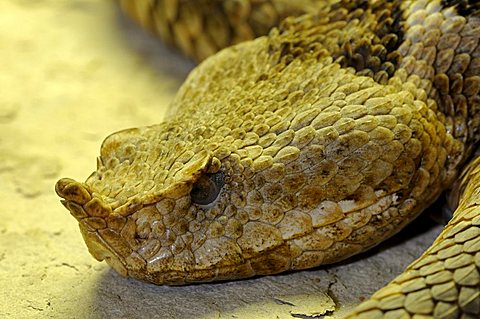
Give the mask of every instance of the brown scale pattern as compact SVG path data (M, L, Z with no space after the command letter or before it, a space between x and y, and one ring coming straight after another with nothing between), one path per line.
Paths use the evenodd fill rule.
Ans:
M321 8L316 14L288 18L268 35L221 51L194 69L172 103L173 115L161 124L117 132L106 138L102 145L97 170L83 183L64 178L57 183L56 190L71 213L78 221L88 249L95 258L106 261L121 274L159 284L172 284L241 278L333 263L370 248L397 232L433 201L453 182L478 138L479 56L480 17L457 15L457 2L445 7L440 0L393 2L378 1L344 2ZM423 315L449 318L449 314L462 313L465 319L478 310L478 214L465 203L477 193L472 185L465 188L459 210L437 243L403 274L355 311L355 316L395 318L419 318ZM122 1L124 7L146 25L156 24L161 15L167 15L166 21L175 21L191 1ZM201 205L194 202L190 193L203 179L222 175L223 186L218 196L211 204ZM252 7L262 4L280 6L281 1L237 2ZM476 176L474 165L464 176Z

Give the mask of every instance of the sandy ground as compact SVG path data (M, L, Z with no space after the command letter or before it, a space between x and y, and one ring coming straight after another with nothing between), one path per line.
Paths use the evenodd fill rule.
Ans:
M439 232L440 226L432 227L427 218L418 222L382 246L347 263L313 270L232 282L177 287L155 286L120 277L104 263L98 263L88 254L75 221L61 205L54 191L54 183L58 178L67 176L82 181L93 171L101 142L109 133L128 127L151 124L161 120L166 107L193 64L167 49L123 18L111 1L93 0L1 0L0 5L0 287L0 318L308 318L325 314L324 318L338 318L354 305L395 276L427 246Z

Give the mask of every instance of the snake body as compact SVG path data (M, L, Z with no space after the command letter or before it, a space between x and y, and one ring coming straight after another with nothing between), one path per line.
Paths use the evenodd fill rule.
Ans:
M90 253L98 260L106 260L118 273L158 284L175 284L241 278L333 263L370 248L402 229L456 180L479 138L480 104L480 6L474 1L343 1L301 1L295 11L299 16L290 16L265 36L231 46L204 60L189 76L171 104L172 115L159 125L124 130L108 136L102 144L97 170L83 183L64 178L58 181L55 189L78 223ZM480 314L480 185L480 160L473 161L459 178L459 204L454 216L433 245L397 278L355 309L350 318L478 318ZM290 10L285 1L200 1L193 6L190 1L122 1L129 14L198 60L225 46L266 31ZM211 23L201 14L203 5L220 13L215 31L225 35L217 38L208 33L195 42L196 36ZM255 6L271 7L271 19L262 25L250 15ZM175 20L188 16L193 27ZM245 22L251 29L235 27Z

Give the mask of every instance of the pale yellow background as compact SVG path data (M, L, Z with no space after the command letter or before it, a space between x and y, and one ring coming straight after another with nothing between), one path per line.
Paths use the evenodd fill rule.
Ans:
M98 0L0 0L0 279L0 318L293 318L292 314L313 315L327 312L337 317L392 278L431 242L439 227L428 230L419 222L411 230L421 228L423 234L416 236L406 234L407 244L398 244L404 238L397 238L378 249L350 263L314 270L226 283L180 287L159 287L120 277L103 263L98 263L88 254L75 221L62 206L54 192L54 183L60 176L83 180L95 169L95 160L102 140L110 133L127 127L151 124L160 121L169 102L194 64L167 49L123 18L112 1Z

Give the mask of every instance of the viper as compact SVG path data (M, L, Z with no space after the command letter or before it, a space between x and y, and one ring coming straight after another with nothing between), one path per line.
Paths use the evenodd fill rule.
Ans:
M123 130L104 139L95 170L84 183L65 178L58 181L55 190L77 222L90 252L97 260L106 260L118 273L157 284L183 284L264 275L334 263L369 249L401 230L453 184L452 201L458 204L451 220L430 248L395 279L356 308L347 318L480 318L480 161L471 158L480 136L480 3L466 0L356 1L300 1L295 4L280 0L156 0L122 0L121 5L128 14L144 26L201 63L190 74L171 103L169 116L160 124Z

